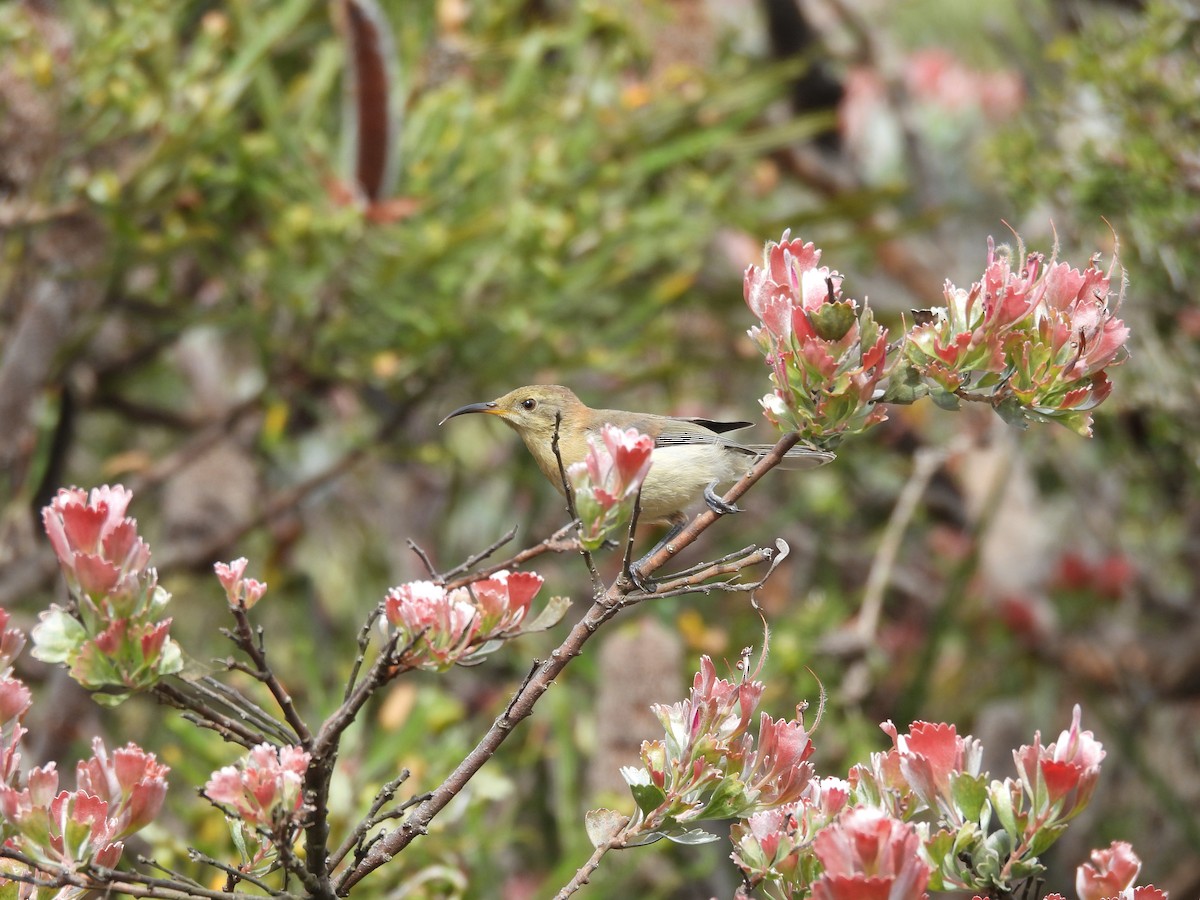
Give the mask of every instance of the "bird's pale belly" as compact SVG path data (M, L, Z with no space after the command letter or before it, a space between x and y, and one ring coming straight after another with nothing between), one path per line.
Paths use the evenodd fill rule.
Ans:
M693 505L702 501L705 488L715 482L719 485L735 482L749 469L753 461L749 454L744 455L717 444L700 444L691 446L661 447L653 450L651 466L643 485L641 497L641 519L645 522L663 521Z

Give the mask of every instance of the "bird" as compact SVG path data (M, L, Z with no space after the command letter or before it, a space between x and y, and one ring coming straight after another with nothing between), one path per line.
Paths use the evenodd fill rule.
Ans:
M651 465L641 488L639 521L670 526L659 547L679 534L687 523L687 509L702 500L719 515L739 512L739 508L726 502L715 492L719 486L737 481L772 447L768 444L740 444L725 435L752 426L754 422L685 418L612 409L593 409L584 404L571 389L560 385L529 385L514 389L494 400L469 404L452 411L438 425L465 414L495 415L520 435L544 476L562 493L563 481L554 447L555 433L563 468L586 459L589 435L599 436L604 424L640 431L654 439ZM809 469L830 462L835 454L807 446L792 447L781 464L782 468Z

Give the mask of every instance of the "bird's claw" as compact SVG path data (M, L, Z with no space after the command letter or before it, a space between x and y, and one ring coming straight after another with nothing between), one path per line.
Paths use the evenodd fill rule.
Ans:
M657 589L657 585L654 579L641 573L641 567L642 559L630 566L626 574L635 587L641 592L645 594L651 594L655 593Z
M714 481L707 486L704 490L704 499L709 508L719 515L726 515L741 512L741 508L734 503L729 503L715 493L715 488L718 483Z

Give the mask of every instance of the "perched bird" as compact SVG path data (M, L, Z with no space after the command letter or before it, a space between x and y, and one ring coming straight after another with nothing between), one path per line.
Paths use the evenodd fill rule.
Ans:
M668 524L672 528L664 542L679 532L687 521L685 509L702 498L715 511L723 514L739 511L716 494L716 487L737 481L770 449L770 445L737 443L724 435L752 426L753 422L723 422L700 418L681 418L608 409L593 409L583 404L569 388L556 385L531 385L516 389L492 401L469 404L453 411L441 421L469 413L482 413L497 416L520 435L546 478L562 493L563 484L553 446L557 428L559 453L564 467L584 460L588 452L588 435L597 435L607 422L623 429L633 428L655 439L651 466L643 484L640 501L641 521ZM807 470L833 460L834 454L807 447L797 447L788 452L782 467Z

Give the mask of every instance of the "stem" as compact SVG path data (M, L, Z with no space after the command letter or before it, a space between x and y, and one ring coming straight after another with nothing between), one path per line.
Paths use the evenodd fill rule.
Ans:
M590 882L591 875L595 872L605 854L611 850L624 848L624 826L622 826L613 837L597 846L587 861L580 867L572 878L555 896L554 900L564 900ZM626 826L630 820L626 819Z

